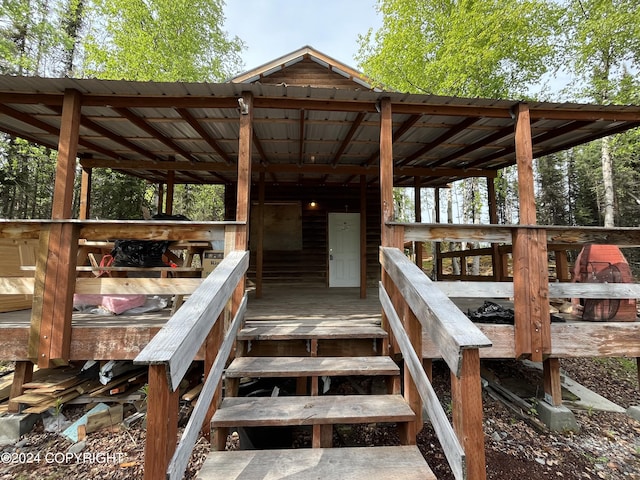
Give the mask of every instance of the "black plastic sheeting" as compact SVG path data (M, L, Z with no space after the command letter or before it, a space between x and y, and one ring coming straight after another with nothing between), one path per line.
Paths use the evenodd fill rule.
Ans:
M468 310L467 315L473 322L479 323L502 324L508 324L513 325L515 322L515 317L513 309L506 308L492 301L485 301L483 305L475 311ZM551 322L562 322L566 321L562 317L552 314L550 316Z

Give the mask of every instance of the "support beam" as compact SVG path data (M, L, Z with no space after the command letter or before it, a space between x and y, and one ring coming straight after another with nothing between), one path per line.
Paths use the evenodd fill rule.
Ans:
M236 216L236 221L246 223L246 226L239 226L236 241L236 249L243 250L247 248L248 234L247 230L249 221L250 203L251 177L251 166L253 131L253 95L249 92L243 92L242 98L247 108L246 113L241 113L239 121L239 134L237 187Z
M145 480L153 480L165 478L170 460L176 448L179 401L179 390L171 391L165 365L150 365L148 376L148 402L147 425L147 437L145 447L145 455L144 476Z
M380 180L381 202L381 242L382 246L393 246L391 227L387 227L386 223L395 220L393 192L393 129L391 102L389 98L383 98L380 103L381 112L380 115L381 122L380 127Z
M451 378L451 393L453 409L452 415L454 429L459 440L463 447L466 456L467 478L477 480L485 480L486 476L484 437L477 432L483 432L482 413L482 393L480 375L479 349L467 349L462 351L462 370L458 379L452 371Z
M265 173L260 171L258 190L259 204L258 208L257 229L256 256L256 289L255 293L257 299L262 298L263 286L264 247L264 228L265 194Z
M360 178L360 298L365 299L367 295L367 187L366 176L362 175Z
M416 224L422 222L421 210L422 212L421 197L421 180L419 176L415 176L414 179L414 197L415 219ZM423 242L417 241L419 242L414 242L414 246L415 260L417 266L422 270L423 268Z
M71 322L78 246L79 226L68 223L55 223L42 230L40 240L34 290L34 306L32 310L29 355L42 369L67 362L69 358L71 335ZM67 90L64 95L52 211L52 219L70 219L72 214L73 191L79 134L82 96L77 90Z
M522 225L536 225L536 211L534 185L533 164L533 152L529 108L527 104L521 103L516 108L515 141L516 158L518 177L519 209L519 223Z
M173 214L174 190L175 184L175 171L171 171L167 173L166 192L166 197L164 213L171 215Z
M486 178L487 188L487 192L489 211L489 216L490 224L498 224L497 205L497 197L494 178ZM505 273L502 268L503 264L498 243L491 243L492 257L493 281L501 281L504 279Z
M543 371L544 383L545 399L551 406L562 406L561 378L560 377L560 360L557 358L547 358L543 363Z
M81 186L80 199L80 204L79 219L89 219L91 212L90 213L91 207L91 189L92 173L92 169L88 168L82 168Z

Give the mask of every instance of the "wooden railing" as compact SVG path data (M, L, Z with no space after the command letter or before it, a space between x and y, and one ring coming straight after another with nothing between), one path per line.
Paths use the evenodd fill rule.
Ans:
M391 223L398 237L404 241L425 242L483 242L498 246L508 245L512 250L513 280L511 295L504 295L514 298L515 323L514 357L528 356L535 361L541 361L552 352L548 298L553 297L563 298L577 291L586 293L579 298L630 298L634 287L605 284L581 285L581 287L558 285L554 282L549 283L548 251L555 251L559 269L565 272L559 280L564 282L569 280L566 255L561 254L568 249L578 249L587 244L609 244L621 247L640 247L640 228L619 228L506 225L403 224ZM468 284L465 289L469 292L486 289L478 284ZM492 285L496 292L505 287ZM502 296L495 293L491 297Z
M69 359L71 331L71 313L74 293L127 294L139 293L184 295L193 292L202 281L198 278L82 278L82 271L92 268L77 264L84 258L81 254L87 243L118 239L153 240L168 240L178 242L210 242L215 239L224 242L227 250L232 249L236 230L244 225L239 222L195 222L161 221L27 220L0 220L0 242L33 242L36 250L36 266L26 266L20 276L0 276L0 298L5 295L33 295L34 301L31 316L31 330L28 352L11 358L15 360L31 360L43 368ZM162 268L142 269L140 271L162 270ZM168 271L181 269L163 267Z
M383 324L389 326L393 345L397 344L405 361L404 396L418 415L416 430L422 424L421 415L423 402L456 479L482 480L486 478L483 429L482 422L482 397L480 376L479 349L492 346L490 340L439 290L430 279L397 248L380 247L380 259L383 269L383 279L380 290L380 298L384 311ZM438 347L452 374L451 381L453 428L433 389L421 361L423 328Z
M247 251L234 251L227 256L135 359L134 363L149 365L148 405L147 418L147 439L145 449L145 479L157 479L161 478L178 479L183 477L195 443L201 430L208 432L210 420L219 402L222 373L235 341L236 333L243 321L246 305L246 295L238 304L236 292L244 292L244 275L248 267L249 255ZM179 385L192 363L202 344L206 346L205 371L206 379L196 406L176 448ZM229 304L233 319L225 329L225 310Z

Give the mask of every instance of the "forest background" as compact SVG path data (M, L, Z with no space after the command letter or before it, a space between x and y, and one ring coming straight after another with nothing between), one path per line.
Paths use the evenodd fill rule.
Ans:
M382 87L402 91L442 95L611 104L640 104L640 0L377 0L383 26L360 34L357 67ZM242 71L243 40L225 32L224 0L0 0L0 74L151 81L223 82ZM570 225L640 226L640 129L635 130L535 160L535 172L539 224ZM50 218L57 152L4 134L0 138L0 218ZM155 210L158 186L108 169L98 169L92 175L92 217L104 219L140 219L144 209ZM173 211L195 220L223 220L224 185L176 185ZM442 205L455 205L455 220L466 223L487 223L485 179L469 179L451 186ZM517 223L517 176L508 168L496 179L500 223ZM401 219L413 221L413 193L398 190L395 195ZM433 218L434 191L422 192L425 222ZM640 269L640 257L626 253L636 272ZM79 205L79 185L75 186L75 206Z

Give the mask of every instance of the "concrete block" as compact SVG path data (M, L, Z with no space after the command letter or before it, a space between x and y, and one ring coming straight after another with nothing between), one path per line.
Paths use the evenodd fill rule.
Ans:
M640 406L632 406L627 409L626 413L635 420L640 422Z
M570 431L577 432L580 430L574 415L571 410L563 406L556 407L549 404L544 401L540 401L536 407L538 413L538 417L551 431L564 432Z
M6 414L0 417L0 445L5 445L12 444L18 441L21 436L31 431L35 423L41 416L37 414Z

